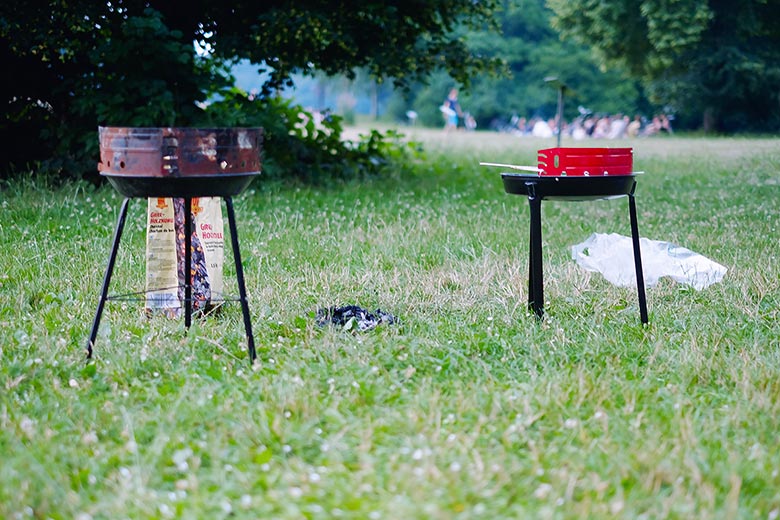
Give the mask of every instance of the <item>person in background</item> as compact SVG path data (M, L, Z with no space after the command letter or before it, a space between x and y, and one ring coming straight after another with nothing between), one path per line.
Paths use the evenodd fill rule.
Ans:
M445 118L445 125L444 129L448 131L457 129L459 117L462 116L462 111L458 101L458 93L457 89L453 88L450 91L448 96L440 108Z
M674 133L672 129L671 124L669 117L665 114L661 114L659 117L659 125L658 129L660 132L664 132L670 135Z
M636 114L633 120L628 124L627 131L627 135L630 137L636 137L640 134L641 126L641 120L640 115Z
M477 125L476 120L469 112L466 112L465 115L464 121L464 125L467 131L472 131L476 130Z

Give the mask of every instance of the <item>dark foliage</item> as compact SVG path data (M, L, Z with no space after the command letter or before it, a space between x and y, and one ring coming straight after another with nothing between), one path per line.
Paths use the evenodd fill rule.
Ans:
M0 176L31 169L64 177L96 177L97 126L229 126L241 120L260 121L269 128L265 163L280 176L289 173L307 179L329 174L343 176L375 169L378 156L388 151L390 141L374 133L355 147L340 143L341 126L334 118L319 132L300 128L300 110L274 98L277 87L288 85L293 72L353 73L354 67L363 67L402 86L442 67L464 82L493 62L473 54L451 34L456 25L488 24L494 3L466 0L430 1L388 5L384 2L344 1L336 3L323 1L211 2L196 0L189 2L122 0L108 2L36 0L0 5L0 56L14 80L1 83L0 138L8 150L0 164ZM250 107L230 89L229 65L237 58L248 58L269 74L258 103L243 117L232 113ZM208 106L209 99L223 99Z

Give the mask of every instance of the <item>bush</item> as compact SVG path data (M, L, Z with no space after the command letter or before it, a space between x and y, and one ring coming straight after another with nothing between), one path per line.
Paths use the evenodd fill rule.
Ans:
M412 153L415 148L413 144L404 144L401 135L393 131L382 133L375 130L353 142L342 140L342 117L332 114L320 117L281 97L251 99L243 92L237 89L231 91L223 98L209 105L204 114L204 125L214 126L259 127L264 128L263 159L263 170L266 177L278 179L294 179L311 183L322 183L330 180L360 178L380 175L388 164L398 164Z

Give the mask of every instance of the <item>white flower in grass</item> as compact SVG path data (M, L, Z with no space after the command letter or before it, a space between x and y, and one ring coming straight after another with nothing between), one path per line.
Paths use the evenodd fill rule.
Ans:
M578 420L573 418L569 418L564 422L564 426L568 429L572 429L576 428L579 424Z
M456 461L450 464L449 468L451 472L456 473L460 471L461 469L461 464Z
M93 518L91 514L84 512L80 512L82 513L78 513L75 517L76 520L92 520Z
M777 520L780 516L780 509L774 509L768 513L768 520Z
M624 502L621 500L616 500L611 502L609 506L610 510L610 512L614 515L618 515L624 508Z
M178 470L183 472L189 469L188 459L194 454L191 448L187 447L187 448L175 451L172 457L172 461Z
M229 501L224 500L226 501L222 501L221 506L222 511L226 514L230 515L232 512L232 506Z
M298 487L292 487L289 489L289 493L291 497L296 499L301 497L303 494L302 488Z
M541 483L533 493L534 497L540 500L546 499L549 495L552 490L552 486L547 483Z
M166 504L160 504L158 508L158 510L163 517L166 518L171 518L175 515L174 514L173 510Z
M72 378L72 379L69 380L69 387L74 388L78 388L79 386L79 384L77 380Z
M34 433L35 429L35 422L30 418L25 416L20 420L19 427L24 434L29 437Z
M241 506L245 508L249 508L251 506L252 502L252 498L249 494L245 494L241 496L240 502Z
M98 438L97 433L93 431L89 431L84 434L81 439L82 444L89 445L95 444L98 442Z

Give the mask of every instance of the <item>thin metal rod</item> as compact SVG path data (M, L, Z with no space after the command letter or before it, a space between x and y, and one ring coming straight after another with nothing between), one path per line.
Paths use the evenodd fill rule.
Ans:
M528 308L533 310L535 301L534 290L534 279L533 275L534 269L534 262L533 245L535 236L534 233L533 226L529 225L529 242L528 265Z
M638 295L640 310L640 319L643 324L647 324L649 320L646 299L645 287L643 275L643 271L641 258L640 241L637 218L635 198L632 190L628 195L629 201L629 208L634 257L637 285Z
M91 359L94 345L96 340L99 326L105 303L108 298L108 293L111 279L125 222L130 198L125 198L121 206L114 234L112 247L104 277L101 293L87 346L87 359Z
M557 136L557 145L559 148L561 144L562 129L563 119L564 91L565 87L561 85L558 90L557 115L557 125L558 129Z
M232 197L228 196L224 198L226 205L232 246L240 297L243 318L247 340L250 363L254 362L256 358L256 353L251 323L242 264L234 210L232 201Z
M185 307L185 328L190 329L192 318L192 276L193 278L191 241L192 237L192 198L184 197L184 286L185 291L183 303Z

